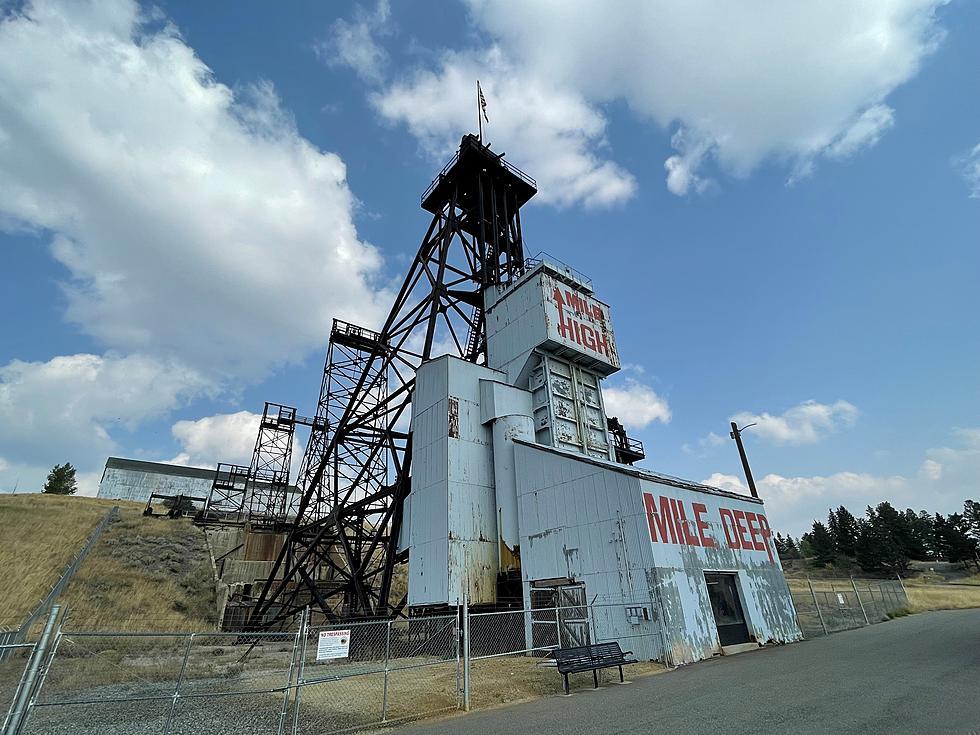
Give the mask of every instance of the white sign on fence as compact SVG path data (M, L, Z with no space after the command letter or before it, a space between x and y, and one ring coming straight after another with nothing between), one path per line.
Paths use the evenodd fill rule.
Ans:
M334 630L322 631L319 633L316 660L343 658L349 656L350 639L351 629L345 629L343 630Z
M837 597L840 605L842 607L846 606L844 595L840 593L837 593Z

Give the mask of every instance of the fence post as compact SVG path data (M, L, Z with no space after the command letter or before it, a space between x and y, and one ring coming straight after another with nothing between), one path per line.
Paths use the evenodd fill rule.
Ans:
M13 711L6 732L10 735L17 735L26 721L31 702L39 668L46 655L51 636L61 607L55 603L51 609L41 637L30 658L26 675L22 681L20 689L15 693Z
M305 608L301 613L300 624L295 637L288 670L287 673L287 680L280 713L277 735L283 735L293 680L293 672L296 665L296 661L297 653L299 648L301 633L303 626L303 618L306 613Z
M463 600L463 699L464 711L470 711L470 659L471 655L470 628L468 601L468 596L464 593Z
M825 622L811 581L809 577L807 577L808 584L821 625L826 636L828 633L827 627Z
M299 714L302 686L305 676L305 668L307 648L308 632L310 614L309 607L305 607L300 622L301 640L299 668L297 672L293 714L292 735L297 735L299 724Z
M559 649L562 647L560 617L559 608L556 603L555 613L556 635L557 645ZM533 647L533 640L532 645Z
M869 619L855 582L853 576L850 577L851 584L864 617L866 626L870 624Z
M384 668L383 696L382 707L382 723L386 722L389 681L390 649L391 635L391 629L392 621L388 619L386 629L386 644Z
M904 585L904 583L899 573L896 574L900 583L906 603L906 605L909 601L907 590Z
M186 645L182 664L177 679L170 709L164 730L164 735L169 735L179 696L180 689L186 669L194 638L196 634L191 632L188 637L187 647Z

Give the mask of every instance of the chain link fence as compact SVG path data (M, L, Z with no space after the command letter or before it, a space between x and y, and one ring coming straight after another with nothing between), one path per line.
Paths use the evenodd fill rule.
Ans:
M888 580L807 578L787 580L792 593L800 627L806 637L810 638L881 622L888 619L894 612L908 606L909 599L901 579Z
M20 701L17 722L4 724L3 735L156 733L163 735L274 733L281 735L325 735L402 722L462 708L477 708L557 693L562 685L550 653L558 648L615 641L642 662L663 659L663 643L653 610L643 604L593 603L497 612L466 612L406 619L309 625L305 615L296 631L275 633L114 633L62 629L36 644L0 646L0 712ZM879 622L909 602L900 580L820 580L789 580L801 626L808 637ZM658 663L640 663L631 672L665 667ZM601 681L618 681L618 671L600 672ZM56 610L48 622L53 629Z

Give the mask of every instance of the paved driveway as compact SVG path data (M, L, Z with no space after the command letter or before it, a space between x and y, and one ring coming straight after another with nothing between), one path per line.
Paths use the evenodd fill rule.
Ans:
M492 735L576 735L724 733L861 733L980 733L980 609L922 614L797 644L703 662L661 675L643 678L627 685L612 684L595 691L585 684L570 697L556 696L527 703L398 728L399 735L487 734Z

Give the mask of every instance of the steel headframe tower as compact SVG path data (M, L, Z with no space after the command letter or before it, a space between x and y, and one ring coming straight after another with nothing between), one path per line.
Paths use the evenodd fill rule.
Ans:
M421 207L432 214L431 222L380 333L335 322L320 402L326 429L318 447L311 436L302 479L302 496L292 526L250 616L249 625L255 628L280 625L307 606L329 619L394 615L403 609L406 597L391 593L395 567L407 561L407 553L397 551L404 499L411 490L411 455L410 406L416 368L433 357L449 353L473 362L485 362L486 340L482 293L489 288L510 283L525 268L520 209L537 192L536 183L472 135L465 135L457 153L422 195Z

